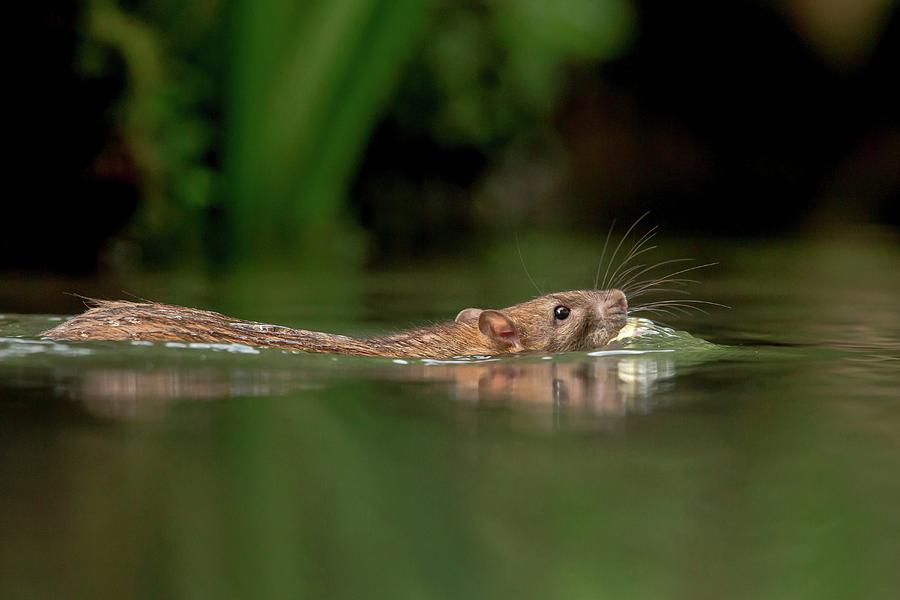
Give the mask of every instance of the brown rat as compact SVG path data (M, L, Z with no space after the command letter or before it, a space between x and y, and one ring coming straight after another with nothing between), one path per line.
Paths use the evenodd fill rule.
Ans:
M623 291L613 290L579 290L547 294L503 309L464 309L451 321L374 337L355 337L304 330L235 319L215 312L148 302L112 301L95 300L90 309L41 335L59 340L131 340L172 342L231 343L314 352L369 356L421 358L446 358L471 355L494 355L528 352L560 352L592 349L607 345L626 323L627 301Z

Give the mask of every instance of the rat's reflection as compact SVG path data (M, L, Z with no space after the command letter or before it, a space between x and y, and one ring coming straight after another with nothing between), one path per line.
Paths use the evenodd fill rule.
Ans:
M653 410L656 392L675 374L675 362L666 354L644 354L636 356L586 356L576 360L539 359L505 360L459 363L441 362L355 366L350 373L345 369L246 369L172 366L152 369L92 368L78 373L60 374L68 385L64 386L92 414L99 417L125 420L162 417L174 402L203 401L241 397L300 395L313 389L325 388L350 376L356 380L391 381L434 384L440 392L448 392L455 398L468 405L523 407L549 409L556 413L586 414L591 416L614 417Z

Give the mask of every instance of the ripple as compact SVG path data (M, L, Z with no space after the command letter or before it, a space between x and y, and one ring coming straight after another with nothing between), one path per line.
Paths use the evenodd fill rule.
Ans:
M41 354L48 354L70 356L84 356L94 354L92 349L81 347L75 347L55 341L45 340L32 340L17 338L0 337L0 358L17 358L30 355Z

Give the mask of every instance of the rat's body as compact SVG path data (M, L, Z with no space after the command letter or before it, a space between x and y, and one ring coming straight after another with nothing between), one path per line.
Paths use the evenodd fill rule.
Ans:
M627 304L624 294L617 290L596 291L590 290L549 294L500 310L465 309L452 321L375 337L362 338L304 330L235 319L214 312L148 302L94 301L91 309L42 334L52 339L84 341L89 340L128 340L171 342L233 343L313 352L369 356L423 358L446 358L471 355L495 355L530 351L555 352L593 349L608 344L625 324Z

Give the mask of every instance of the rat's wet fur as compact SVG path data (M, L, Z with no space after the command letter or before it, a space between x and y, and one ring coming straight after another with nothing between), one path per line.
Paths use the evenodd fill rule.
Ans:
M215 312L149 302L91 300L89 310L41 334L55 340L121 340L163 342L235 343L253 346L280 348L307 352L404 358L445 358L474 355L496 355L527 352L562 352L594 349L608 344L625 325L628 305L625 296L620 290L575 290L548 294L502 309L464 309L456 320L375 337L356 337L311 331L236 319ZM568 307L569 313L565 319L556 318L555 309L560 306Z

